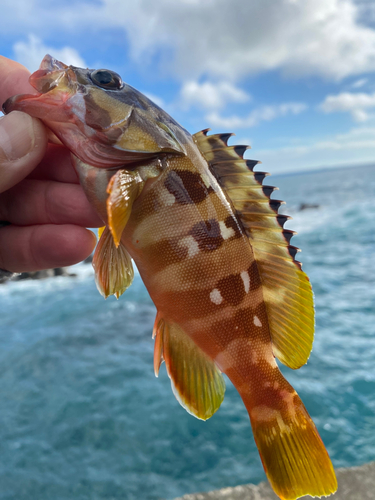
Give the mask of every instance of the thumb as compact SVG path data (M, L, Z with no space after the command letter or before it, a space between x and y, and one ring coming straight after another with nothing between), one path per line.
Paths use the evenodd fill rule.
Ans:
M19 182L29 174L41 161L45 153L48 141L46 130L40 120L33 118L26 114L18 111L14 111L9 114L0 118L0 192L3 192Z

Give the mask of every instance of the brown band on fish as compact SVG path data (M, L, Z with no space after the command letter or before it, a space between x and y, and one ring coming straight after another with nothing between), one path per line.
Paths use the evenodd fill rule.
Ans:
M254 260L249 267L247 271L250 279L250 291L254 291L260 288L261 286L261 281L258 267L256 261Z
M189 234L193 237L198 244L200 250L206 252L210 252L214 251L220 247L224 243L224 238L222 237L219 223L214 219L209 219L211 220L202 221L194 225Z
M171 265L185 261L188 256L188 248L182 244L180 244L180 238L171 238L167 239L164 239L152 244L148 245L145 250L145 256L153 267L156 273Z
M266 344L270 342L265 308L262 302L258 307L254 308L248 307L239 308L229 317L213 323L210 328L211 337L215 339L223 351L225 349L237 339L247 339L256 338L259 344ZM261 327L254 325L254 318L258 318L262 325ZM254 338L254 330L255 330L257 334Z
M248 338L250 337L248 325L250 324L253 314L251 308L241 308L229 317L213 323L210 328L211 335L216 341L223 351L235 338ZM234 328L235 330L235 337L234 336Z
M240 274L232 274L225 277L220 280L215 287L226 302L231 305L236 306L240 304L246 296L246 292L244 283L242 278Z
M222 300L217 302L212 302L213 290L206 288L202 289L198 289L182 291L178 291L174 290L170 291L166 290L159 294L159 300L167 304L174 304L178 311L178 322L184 322L194 319L203 319L210 315L217 314L229 305Z
M236 220L234 216L230 215L223 221L225 225L228 229L232 229L234 232L233 238L241 238L244 234L244 233L239 225L238 221Z
M214 191L211 186L207 187L204 183L200 174L187 170L179 170L173 171L173 170L169 172L165 182L165 186L170 193L175 196L176 202L181 205L194 204L198 204L205 200L210 193Z

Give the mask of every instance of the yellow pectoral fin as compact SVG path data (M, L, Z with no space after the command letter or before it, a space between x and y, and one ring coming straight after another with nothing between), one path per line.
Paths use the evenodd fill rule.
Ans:
M109 228L112 234L116 247L119 246L122 233L130 216L133 203L140 193L143 186L143 181L138 172L133 172L125 170L118 170L115 175L111 178L107 188L107 192L109 196L107 200L107 211Z
M179 326L168 322L158 313L155 321L154 332L155 339L154 368L157 376L161 362L165 360L168 374L171 380L173 392L180 403L189 413L202 420L206 420L212 416L220 406L223 400L225 391L225 383L221 373L214 363L194 342L188 335L183 332Z
M95 279L97 287L100 293L106 298L111 295L115 295L118 299L126 289L131 285L134 275L131 257L121 242L117 249L108 227L105 228L101 235L95 251L92 263L95 271Z

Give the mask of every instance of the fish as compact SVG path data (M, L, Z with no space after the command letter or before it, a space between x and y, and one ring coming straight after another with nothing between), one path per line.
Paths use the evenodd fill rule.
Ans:
M290 244L294 232L283 227L288 217L277 212L283 202L270 197L276 188L262 183L267 173L255 170L258 161L243 158L247 146L227 144L231 133L212 134L206 129L192 135L163 110L144 95L123 81L116 72L105 69L94 70L69 66L46 54L37 71L30 76L30 83L38 93L13 96L2 105L5 114L17 109L42 120L49 131L52 141L63 144L70 150L73 163L86 196L103 221L93 261L97 286L104 298L114 294L117 298L131 285L134 274L132 265L134 261L157 310L153 331L154 345L154 371L157 376L164 361L175 397L189 413L201 420L209 419L220 408L225 392L224 373L237 389L248 412L254 437L266 475L273 489L280 499L293 500L305 495L328 496L337 490L337 482L331 460L312 420L297 393L281 373L276 360L295 370L308 362L314 335L314 307L311 283L296 258L298 248Z

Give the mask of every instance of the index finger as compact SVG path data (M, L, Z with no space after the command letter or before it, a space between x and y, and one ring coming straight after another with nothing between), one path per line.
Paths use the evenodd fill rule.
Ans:
M36 90L30 85L28 81L30 73L25 67L18 63L3 56L0 56L0 106L10 97L17 94L28 93L36 93Z

